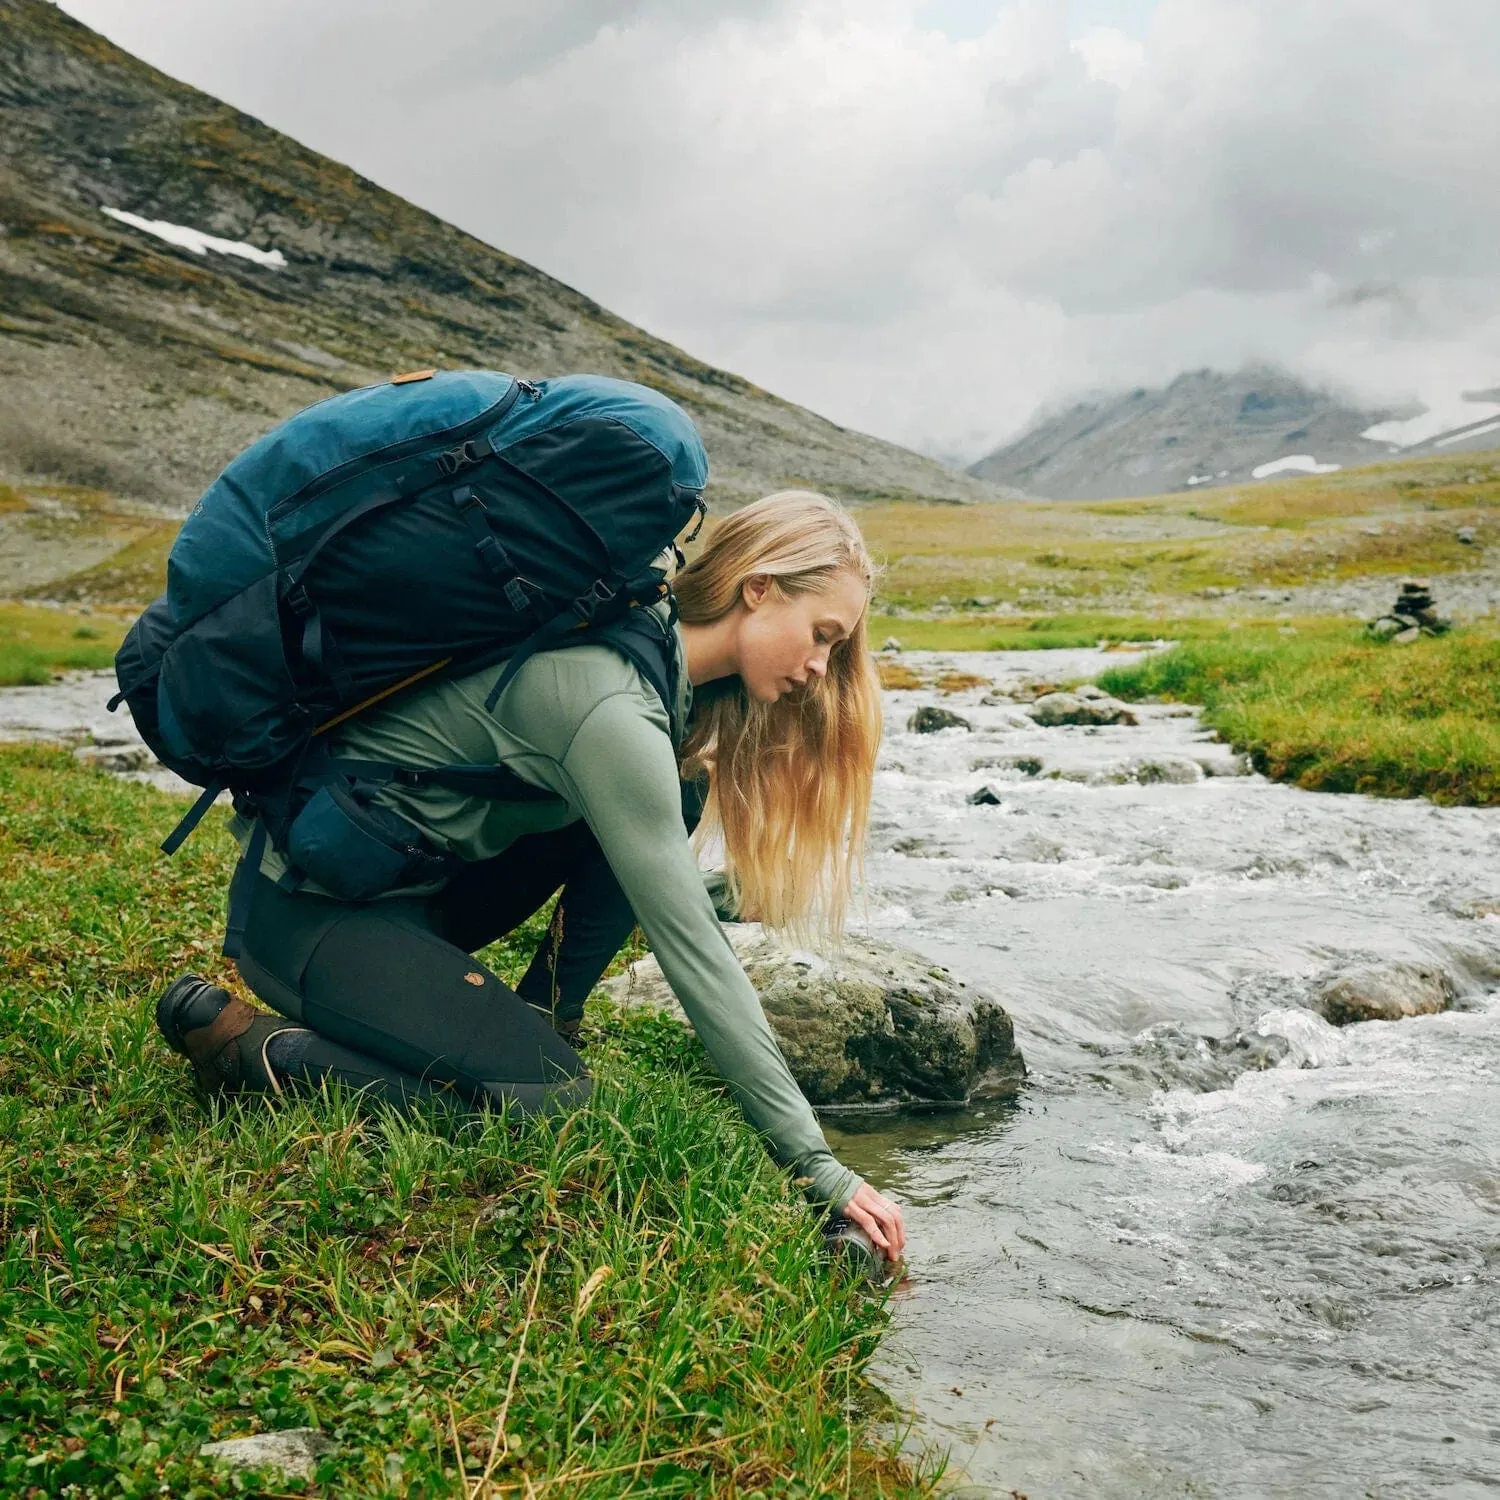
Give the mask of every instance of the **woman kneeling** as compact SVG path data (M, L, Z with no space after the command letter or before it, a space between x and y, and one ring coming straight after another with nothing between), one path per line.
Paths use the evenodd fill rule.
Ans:
M192 974L180 977L157 1004L158 1026L211 1092L280 1092L333 1080L398 1105L426 1098L524 1110L567 1108L586 1099L592 1085L576 1046L584 1001L637 922L715 1065L779 1162L810 1182L809 1195L857 1222L889 1257L902 1252L901 1211L834 1158L773 1037L758 999L717 922L744 912L775 926L813 924L838 933L865 830L880 724L879 692L865 634L873 568L856 525L831 499L787 490L730 515L674 583L679 616L656 604L676 720L688 727L679 753L661 695L628 657L603 642L541 652L525 661L491 711L486 706L496 668L427 684L340 727L331 748L337 757L412 766L504 765L537 793L510 802L434 786L381 785L372 801L407 821L457 866L447 879L363 902L338 901L308 882L289 890L283 856L268 847L253 888L238 966L247 984L278 1013L267 1015ZM472 955L531 916L561 889L549 932L514 992ZM688 837L701 812L703 836L722 839L725 868L705 878ZM249 848L254 824L237 819L236 836Z

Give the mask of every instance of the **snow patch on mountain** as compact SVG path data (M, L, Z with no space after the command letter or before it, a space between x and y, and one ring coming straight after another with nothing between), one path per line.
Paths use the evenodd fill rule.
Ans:
M1343 466L1336 463L1319 463L1312 455L1291 455L1257 466L1251 470L1251 478L1258 480L1268 478L1281 473L1324 474L1338 471Z
M1361 435L1371 441L1388 443L1401 448L1411 447L1500 415L1500 405L1469 400L1455 393L1452 397L1434 402L1419 415L1403 420L1385 421L1365 429Z
M147 233L203 257L211 250L216 253L246 259L256 264L274 269L285 268L287 261L280 249L264 250L244 242L227 240L190 227L173 224L168 221L148 219L108 206L102 206L101 211L110 218Z

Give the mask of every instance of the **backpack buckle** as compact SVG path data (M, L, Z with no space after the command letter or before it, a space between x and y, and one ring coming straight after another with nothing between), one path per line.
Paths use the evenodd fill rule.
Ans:
M615 599L616 591L599 578L592 584L587 592L573 601L573 608L585 622L591 621L600 606L608 603Z
M468 440L440 454L436 460L441 476L451 477L463 469L478 464L485 456L474 440Z

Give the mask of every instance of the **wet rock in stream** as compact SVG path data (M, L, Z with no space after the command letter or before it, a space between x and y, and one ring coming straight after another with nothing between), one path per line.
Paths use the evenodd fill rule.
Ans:
M970 762L972 770L1014 770L1028 777L1035 777L1042 772L1044 763L1040 757L1024 755L983 756Z
M1197 1035L1172 1022L1152 1027L1135 1038L1127 1052L1113 1052L1101 1049L1101 1061L1095 1076L1100 1083L1127 1090L1185 1089L1206 1093L1230 1088L1241 1074L1276 1067L1293 1053L1293 1044L1283 1035L1243 1029L1222 1037Z
M920 734L928 734L951 728L972 729L972 725L966 719L951 711L930 705L926 705L917 710L908 721L909 732Z
M961 1105L970 1099L1012 1092L1025 1071L1008 1014L996 1000L921 956L869 937L848 935L841 950L829 956L795 948L751 923L724 928L759 997L787 1064L809 1102L825 1110ZM653 1005L688 1024L655 959L646 957L601 988L619 1005Z
M1449 1010L1455 997L1455 987L1449 974L1439 966L1404 962L1364 964L1350 969L1319 985L1312 997L1312 1007L1334 1026L1374 1020L1390 1021Z
M1085 685L1073 691L1049 693L1037 698L1028 711L1036 723L1045 727L1068 725L1136 725L1138 720L1127 705L1096 688Z

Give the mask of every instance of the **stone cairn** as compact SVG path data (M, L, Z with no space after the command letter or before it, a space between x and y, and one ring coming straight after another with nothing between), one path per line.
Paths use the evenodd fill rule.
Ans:
M1451 628L1452 621L1438 614L1428 585L1422 581L1409 579L1402 582L1398 597L1390 612L1370 622L1367 627L1370 634L1381 640L1390 640L1400 644L1410 643L1425 635L1433 636L1442 634Z

